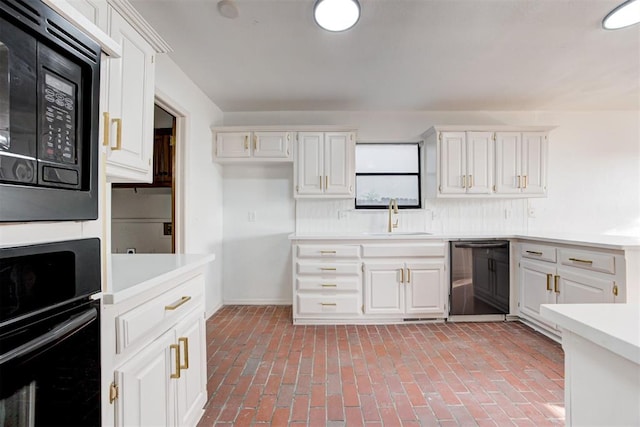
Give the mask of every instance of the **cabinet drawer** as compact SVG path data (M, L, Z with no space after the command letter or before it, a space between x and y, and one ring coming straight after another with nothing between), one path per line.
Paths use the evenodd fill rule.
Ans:
M358 294L349 294L324 296L316 294L297 294L297 310L299 315L312 314L360 314Z
M396 244L362 244L363 257L375 258L378 257L390 258L395 257L445 257L445 244L440 242L436 243Z
M543 245L531 244L526 243L521 245L520 253L522 257L534 259L551 262L556 262L557 258L556 251L556 247L547 246Z
M361 270L361 263L348 263L328 262L324 263L305 261L299 261L297 264L297 274L303 274L328 275L358 275Z
M328 280L313 276L303 276L296 279L297 289L300 290L323 291L329 293L335 291L359 291L362 286L360 276L344 276L332 278Z
M360 254L360 247L357 245L312 245L302 244L297 246L297 255L299 258L320 257L328 259L335 258L358 258Z
M148 333L155 328L170 327L169 323L174 322L197 306L203 304L204 277L199 275L157 297L152 299L121 315L116 318L116 352L120 353L132 345L147 338L153 338Z
M583 251L571 249L564 249L560 248L559 253L560 263L564 265L600 272L615 274L615 259L614 255L588 251Z

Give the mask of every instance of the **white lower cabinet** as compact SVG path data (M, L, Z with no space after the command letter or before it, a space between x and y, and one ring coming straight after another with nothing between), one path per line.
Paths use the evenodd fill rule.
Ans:
M106 353L114 352L104 358L103 369L112 369L113 379L110 388L110 404L114 426L196 426L202 415L207 396L206 381L206 353L204 307L204 278L201 272L197 274L190 273L163 283L142 295L105 307L102 325L113 325L112 329L107 328L102 332L106 337L113 336L113 344L103 341ZM104 425L112 425L110 417L106 417Z
M532 243L521 243L519 247L518 262L520 292L519 309L521 317L555 335L560 335L560 331L555 324L540 315L540 304L567 304L616 303L625 301L625 285L623 269L624 261L623 255L608 251L578 249L560 246L541 245ZM617 271L615 265L619 266Z
M444 261L419 262L383 261L364 261L364 314L397 315L405 315L425 317L446 317L445 308L446 299L444 283Z

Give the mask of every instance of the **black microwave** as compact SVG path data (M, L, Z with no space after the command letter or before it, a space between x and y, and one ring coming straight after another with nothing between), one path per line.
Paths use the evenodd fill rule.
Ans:
M98 218L98 170L99 84L101 51L99 45L39 0L0 0L0 222L90 220Z

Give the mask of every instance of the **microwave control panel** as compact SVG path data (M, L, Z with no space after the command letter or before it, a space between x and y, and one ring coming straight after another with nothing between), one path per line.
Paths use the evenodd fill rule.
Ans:
M49 72L45 72L44 90L45 124L41 141L41 147L40 158L57 163L72 164L77 164L76 151L76 86Z

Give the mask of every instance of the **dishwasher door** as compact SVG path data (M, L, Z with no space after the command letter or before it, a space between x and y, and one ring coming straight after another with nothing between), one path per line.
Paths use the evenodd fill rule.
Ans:
M451 276L450 301L450 315L505 315L509 313L509 242L504 240L484 240L480 241L455 241L450 243Z

